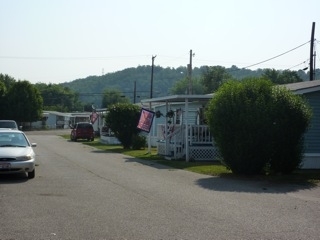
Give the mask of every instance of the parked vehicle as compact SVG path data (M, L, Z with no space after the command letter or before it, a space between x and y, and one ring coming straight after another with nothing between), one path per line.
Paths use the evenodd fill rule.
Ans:
M86 139L89 141L93 141L94 139L94 131L93 127L91 123L83 122L79 122L75 124L71 132L70 137L71 141L76 141L79 139Z
M35 153L32 148L37 146L36 142L31 144L27 137L23 132L19 130L5 129L0 129L0 174L4 174L13 173L23 172L27 173L29 179L35 178Z
M15 130L22 129L18 127L17 123L13 120L0 120L0 128L4 128L17 129Z

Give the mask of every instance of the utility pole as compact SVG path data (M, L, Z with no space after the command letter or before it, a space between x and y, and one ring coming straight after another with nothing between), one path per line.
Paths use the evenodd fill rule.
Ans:
M313 70L314 68L314 72L313 77L314 75L313 79L316 79L316 50L314 53L314 66Z
M155 56L152 56L152 62L151 77L150 95L150 99L154 98L153 97L153 80L154 64L154 59L156 58L156 54ZM148 153L151 153L151 131L149 132L148 141ZM152 110L151 103L150 101L149 103L149 108L150 112Z
M194 55L192 52L192 50L190 50L190 63L188 65L188 81L189 79L188 86L188 94L191 95L193 94L192 74L192 58Z
M134 81L134 95L133 102L135 105L136 101L136 81Z
M313 63L314 59L314 38L315 26L315 22L313 22L312 27L311 37L310 46L310 73L309 71L310 77L310 81L314 80L314 71L315 73L314 65L314 61Z
M154 59L156 58L156 54L155 56L152 56L152 64L151 75L151 79L150 94L150 98L153 98L153 79L154 65Z

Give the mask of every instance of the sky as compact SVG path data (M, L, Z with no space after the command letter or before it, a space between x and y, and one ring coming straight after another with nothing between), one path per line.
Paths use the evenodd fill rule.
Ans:
M193 67L210 66L223 66L228 68L234 65L240 68L256 69L265 68L299 70L309 66L312 25L315 21L315 51L320 50L320 0L314 0L193 0L45 0L0 0L0 73L9 75L17 80L27 80L32 83L50 83L55 84L73 81L91 76L99 76L133 67L151 65L153 56L155 66L175 68L182 66L186 67L190 62L190 50L193 54L191 61ZM320 68L320 53L316 52L316 68Z

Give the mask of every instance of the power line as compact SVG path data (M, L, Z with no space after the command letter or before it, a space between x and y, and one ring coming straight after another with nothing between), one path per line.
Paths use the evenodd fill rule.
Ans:
M310 59L307 59L307 60L301 63L287 69L288 70L289 70L298 66L303 65L301 64L306 64L307 61L310 61ZM320 42L320 41L319 41L316 39L314 39L314 44L315 42L314 49L314 54L316 51L317 44L319 44ZM309 68L307 67L304 68L304 69L301 70L306 70ZM319 56L318 57L320 60Z
M311 42L309 41L296 47L283 53L276 56L260 62L244 67L245 68L247 68L261 64L269 61L284 55L303 46Z
M286 70L290 70L291 69L299 66L306 63L306 61L303 62L296 65L286 69Z

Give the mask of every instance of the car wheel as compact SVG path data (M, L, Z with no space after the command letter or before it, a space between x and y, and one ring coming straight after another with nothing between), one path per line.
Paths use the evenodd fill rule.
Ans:
M28 177L29 179L33 179L35 176L35 168L32 172L28 172Z
M77 138L75 136L74 139L75 143L77 140Z

